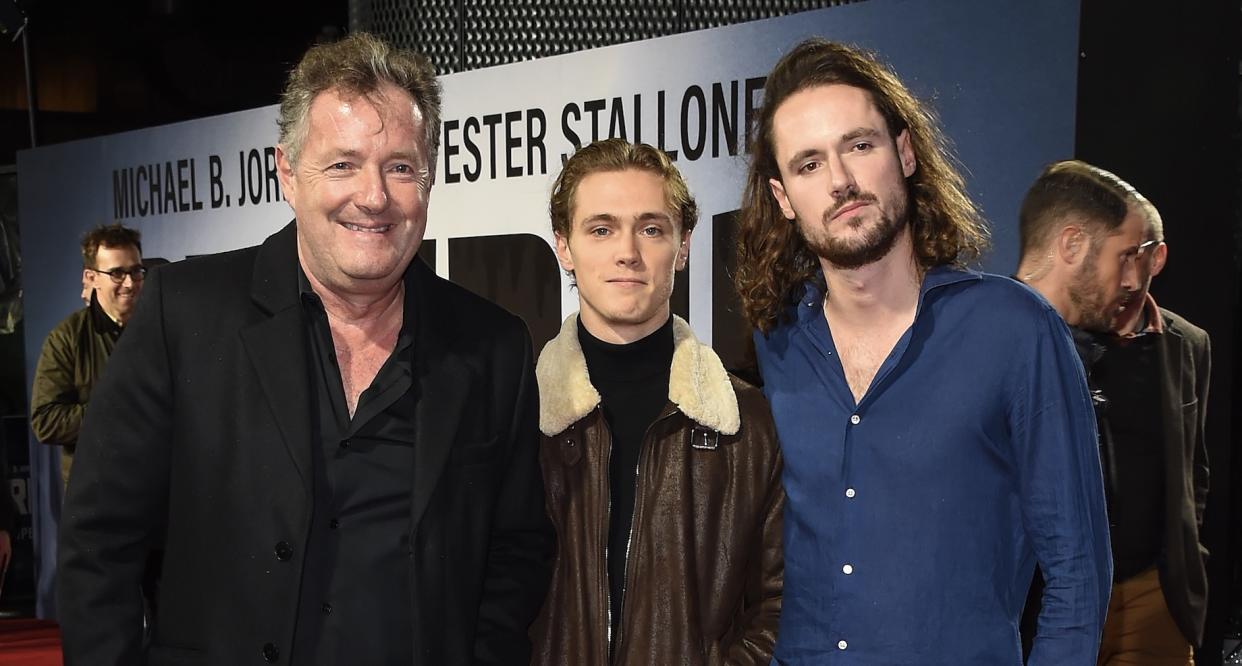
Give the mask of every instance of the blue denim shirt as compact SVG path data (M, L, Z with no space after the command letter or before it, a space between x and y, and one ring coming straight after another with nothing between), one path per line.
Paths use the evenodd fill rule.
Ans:
M1082 368L1064 322L1044 300L1019 282L997 276L937 267L925 275L913 325L896 344L859 404L852 397L823 312L823 290L811 283L787 320L767 335L755 333L758 360L785 457L783 478L788 497L784 527L786 567L782 614L774 663L796 665L826 664L1022 664L1018 624L1037 561L1048 582L1030 665L1094 665L1111 586L1111 555L1094 416Z

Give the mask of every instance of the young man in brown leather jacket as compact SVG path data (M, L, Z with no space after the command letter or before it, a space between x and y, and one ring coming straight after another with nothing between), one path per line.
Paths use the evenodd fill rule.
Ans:
M674 275L686 265L697 209L682 177L665 154L651 146L610 139L582 148L568 161L554 186L550 208L559 262L575 279L580 307L541 354L536 370L540 391L541 464L546 483L547 509L557 531L558 545L550 593L532 631L535 664L768 664L777 629L783 582L781 458L768 406L759 390L729 375L711 348L698 342L688 324L669 311Z

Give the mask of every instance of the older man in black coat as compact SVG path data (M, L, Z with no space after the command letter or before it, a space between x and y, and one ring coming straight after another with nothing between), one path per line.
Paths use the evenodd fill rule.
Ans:
M357 33L338 44L314 47L293 72L282 100L278 167L283 192L297 220L259 246L168 266L154 277L92 401L78 448L81 463L64 510L60 557L60 608L67 664L521 664L529 659L528 629L546 590L551 544L537 462L537 397L529 336L521 320L436 276L414 257L424 232L438 136L439 90L427 60ZM143 647L140 580L147 553L162 544L165 551L160 597L147 649Z

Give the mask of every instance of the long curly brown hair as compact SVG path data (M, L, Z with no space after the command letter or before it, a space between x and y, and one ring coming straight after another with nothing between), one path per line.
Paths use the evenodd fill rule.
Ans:
M769 179L780 179L772 131L774 113L788 97L805 89L821 85L842 84L866 90L885 121L892 138L907 129L919 166L907 180L911 231L917 262L924 269L946 264L961 265L977 258L988 246L988 232L974 203L966 194L964 182L935 117L872 52L815 38L800 43L780 60L766 80L763 107L757 112L749 150L750 164L740 214L735 282L744 314L751 325L766 333L779 322L782 311L797 298L796 290L817 274L821 265L796 228L783 215L769 188Z

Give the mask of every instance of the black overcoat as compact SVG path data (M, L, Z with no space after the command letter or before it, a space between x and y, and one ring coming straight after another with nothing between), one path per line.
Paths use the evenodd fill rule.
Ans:
M154 273L88 408L62 519L59 561L59 611L68 666L288 663L312 508L311 415L304 313L298 292L295 224L291 224L260 246L169 265ZM439 277L416 258L403 279L416 296L415 383L418 397L411 501L410 578L413 625L408 636L419 664L520 664L530 659L526 632L546 593L552 542L537 461L537 394L529 335L521 319ZM162 546L166 550L151 648L141 647L142 603L139 584L149 549Z

